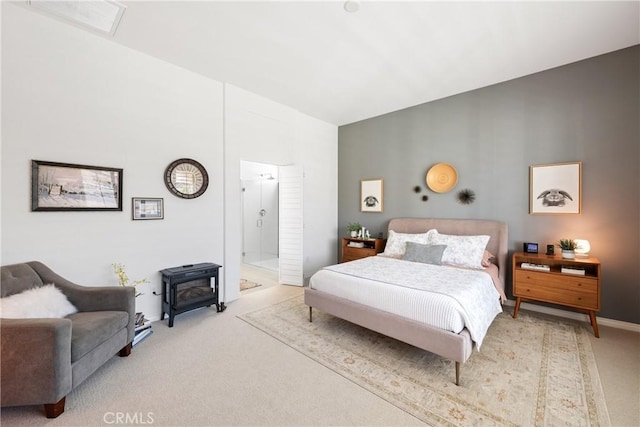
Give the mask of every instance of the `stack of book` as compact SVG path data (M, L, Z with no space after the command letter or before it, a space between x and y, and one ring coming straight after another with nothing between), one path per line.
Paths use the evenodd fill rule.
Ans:
M544 271L550 271L550 267L551 266L542 264L524 263L524 261L521 265L522 270L523 269L535 270Z
M141 342L153 333L152 327L152 323L145 318L143 312L136 313L135 326L135 334L133 342L133 346L135 346Z
M565 265L561 266L561 273L571 274L578 275L585 275L585 269L577 267Z

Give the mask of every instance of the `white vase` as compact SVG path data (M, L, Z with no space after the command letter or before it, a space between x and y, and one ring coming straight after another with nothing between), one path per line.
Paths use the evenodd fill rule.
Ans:
M574 250L564 250L563 248L562 253L562 258L567 259L575 259L575 254Z
M358 232L356 231L351 231L351 236L352 238L356 238L358 234Z

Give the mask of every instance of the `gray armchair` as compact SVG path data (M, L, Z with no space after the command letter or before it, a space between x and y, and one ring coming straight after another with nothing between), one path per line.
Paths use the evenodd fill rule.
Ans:
M41 263L33 262L1 266L1 278L0 297L4 297L53 282L79 311L64 318L30 319L0 319L1 356L0 361L0 402L2 407L43 404L47 418L54 418L63 413L66 395L117 353L122 357L130 355L134 334L135 312L135 296L133 287L86 287L75 284L63 278Z

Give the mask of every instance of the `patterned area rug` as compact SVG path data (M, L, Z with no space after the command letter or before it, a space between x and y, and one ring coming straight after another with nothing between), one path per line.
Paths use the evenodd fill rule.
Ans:
M249 281L245 279L240 279L240 291L242 291L253 288L261 286L262 285L255 282Z
M476 351L461 368L460 386L455 385L455 370L453 362L315 310L312 324L308 320L308 307L304 304L302 295L239 317L249 323L430 425L439 426L474 425L524 426L569 425L592 426L611 425L586 326L582 324L544 319L525 312L520 313L518 319L512 319L510 313L500 313L491 326L480 351Z

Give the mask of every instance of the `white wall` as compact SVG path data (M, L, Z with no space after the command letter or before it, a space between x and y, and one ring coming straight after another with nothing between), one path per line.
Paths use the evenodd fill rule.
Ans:
M160 269L194 262L223 261L222 222L223 187L222 160L222 84L120 46L100 37L10 4L3 3L2 28L2 265L38 259L69 280L88 285L112 285L118 283L110 267L113 262L124 263L131 279L147 278L152 282L141 289L145 294L137 299L138 308L152 317L159 317L160 298L151 294L152 290L160 291ZM32 159L123 168L123 212L30 212L30 163ZM209 171L210 183L207 192L197 200L182 200L170 194L163 183L163 172L168 164L180 157L196 158ZM131 198L135 197L164 197L165 219L157 221L131 221Z
M227 283L238 283L241 258L242 225L240 184L241 160L281 165L300 165L305 173L304 190L304 276L308 277L320 267L335 262L336 256L335 242L337 218L337 127L302 114L293 109L229 84L225 84L225 271ZM228 286L226 300L234 300L239 294L239 288Z
M306 280L320 268L337 262L338 256L337 250L338 232L337 226L338 198L338 146L337 129L307 116L299 115L297 125L299 136L298 142L302 148L299 152L300 163L304 170L304 200L303 204L304 214L304 276Z
M7 2L2 2L2 153L1 261L2 265L38 259L72 281L91 286L117 284L110 263L121 261L132 279L145 277L151 280L137 300L138 308L152 318L160 316L160 299L150 294L161 289L159 269L195 262L215 262L223 265L223 283L228 283L226 303L238 297L241 230L239 220L240 158L276 164L299 163L306 169L305 194L314 194L318 200L305 201L305 217L312 226L305 238L306 272L334 261L337 214L337 128L240 89L229 87L217 82L113 43L109 40ZM30 163L31 159L124 168L123 212L30 212ZM210 187L202 197L187 201L171 195L161 179L167 164L180 157L191 157L202 163L209 173ZM164 197L166 219L157 221L131 221L131 201L133 197ZM282 118L276 125L271 116Z

